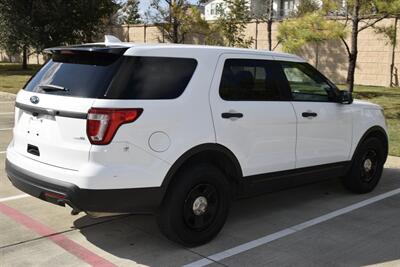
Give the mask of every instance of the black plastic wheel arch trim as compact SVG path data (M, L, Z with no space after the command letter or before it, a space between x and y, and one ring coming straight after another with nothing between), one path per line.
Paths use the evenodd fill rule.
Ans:
M169 170L162 183L162 187L167 188L170 182L176 173L179 169L187 160L196 155L203 152L217 152L222 153L230 159L235 169L236 178L239 179L243 178L242 169L238 160L234 154L227 148L222 145L215 143L206 143L194 147L190 149L180 156L175 162Z
M368 136L374 132L379 132L384 135L385 139L386 140L382 140L385 142L384 152L385 150L385 156L384 161L385 163L387 158L388 152L388 148L389 142L388 137L386 132L382 127L378 126L373 126L366 131L360 139L352 156L352 160L350 161L354 162L354 159L357 153L357 152L362 144L368 137Z

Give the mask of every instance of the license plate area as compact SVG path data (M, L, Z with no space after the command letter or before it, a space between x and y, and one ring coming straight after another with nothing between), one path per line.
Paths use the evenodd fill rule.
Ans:
M38 118L37 116L31 115L28 120L27 129L26 134L32 138L37 138L41 137L41 131L43 127L43 124L44 118Z

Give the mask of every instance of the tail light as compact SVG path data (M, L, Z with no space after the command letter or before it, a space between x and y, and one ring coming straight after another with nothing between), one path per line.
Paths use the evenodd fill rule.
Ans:
M105 145L109 144L112 140L118 129L121 125L126 123L130 123L134 121L140 116L144 109L137 108L133 109L119 109L97 108L91 108L88 113L87 124L87 135L89 139L92 144L101 145Z

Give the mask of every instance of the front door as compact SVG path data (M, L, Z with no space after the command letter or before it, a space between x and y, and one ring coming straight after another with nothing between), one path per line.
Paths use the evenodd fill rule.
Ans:
M306 167L346 161L349 160L349 156L351 148L352 134L352 118L351 105L344 105L336 102L338 91L330 82L311 66L306 63L284 62L280 62L282 67L292 94L292 103L296 112L297 122L296 168Z

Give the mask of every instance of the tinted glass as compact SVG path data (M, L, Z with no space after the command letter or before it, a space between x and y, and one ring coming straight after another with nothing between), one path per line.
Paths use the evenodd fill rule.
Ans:
M292 95L292 99L296 101L311 101L324 102L333 101L335 98L336 91L328 81L317 71L312 67L306 63L286 62L281 62L282 67L285 75L289 83Z
M238 59L227 59L225 63L221 80L219 92L221 97L225 100L241 101L260 101L279 100L280 96L279 89L274 82L272 71L272 63L268 61L264 60Z
M112 79L120 64L119 55L106 53L80 52L74 53L70 52L66 54L54 54L50 60L37 72L25 86L25 90L34 92L78 97L95 98L102 97L106 91Z
M114 79L109 89L105 95L106 98L119 99L171 99L179 97L182 94L192 77L197 65L196 59L182 58L158 57L123 57L121 66Z

